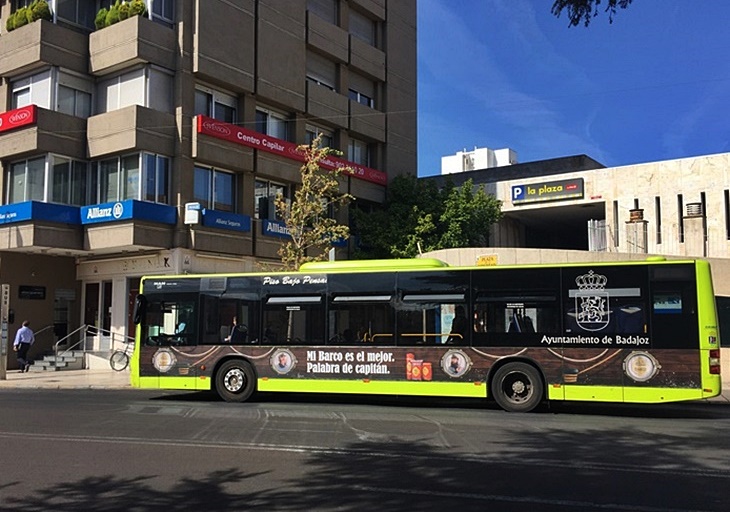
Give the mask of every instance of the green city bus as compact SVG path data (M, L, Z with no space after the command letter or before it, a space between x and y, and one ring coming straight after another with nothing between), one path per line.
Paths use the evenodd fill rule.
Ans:
M640 403L658 403L709 398L721 394L719 331L709 263L702 260L667 260L655 257L645 261L499 266L452 267L436 259L421 259L320 262L305 263L299 271L158 276L144 276L135 305L136 341L131 363L133 387L216 391L225 401L244 402L256 391L462 397L494 400L505 411L530 411L546 400Z

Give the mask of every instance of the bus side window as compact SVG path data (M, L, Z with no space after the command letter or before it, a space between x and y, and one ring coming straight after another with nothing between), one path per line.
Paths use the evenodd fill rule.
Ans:
M651 341L654 348L693 348L698 345L699 339L696 327L696 290L694 282L661 282L653 284L651 311L652 337Z
M453 344L458 345L466 345L470 343L473 314L470 318L466 313L466 305L460 302L465 299L465 294L427 293L406 293L397 307L398 345L404 346Z
M393 331L393 311L390 305L391 295L387 294L378 295L370 294L357 296L341 295L330 298L328 345L356 345L364 343L371 343L383 345L390 345L394 344Z
M324 314L325 308L321 295L304 295L302 296L271 296L266 299L264 306L264 321L263 344L277 344L282 343L298 345L315 345L324 344L325 340L324 325Z
M560 323L559 304L556 296L542 291L531 291L527 290L521 295L513 295L485 293L476 296L474 319L474 344L483 346L498 345L505 346L515 343L522 343L523 337L533 336L537 333L557 333L560 329Z

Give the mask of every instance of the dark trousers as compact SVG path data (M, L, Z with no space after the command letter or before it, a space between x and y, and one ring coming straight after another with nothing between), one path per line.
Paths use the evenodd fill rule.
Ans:
M19 367L21 370L25 368L25 365L29 363L27 359L27 354L30 347L30 343L20 343L18 347L17 356L17 360Z

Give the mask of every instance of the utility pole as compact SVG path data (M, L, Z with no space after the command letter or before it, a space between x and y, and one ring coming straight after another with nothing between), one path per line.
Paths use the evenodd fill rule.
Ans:
M9 301L10 301L10 284L2 284L0 287L0 380L7 380L7 374L8 342Z

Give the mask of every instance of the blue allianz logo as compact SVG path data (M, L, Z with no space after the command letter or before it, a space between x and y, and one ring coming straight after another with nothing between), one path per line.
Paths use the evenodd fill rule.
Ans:
M277 221L264 220L263 229L263 234L268 236L289 237L290 233L288 229L285 224Z
M145 220L157 223L175 225L177 217L176 208L171 206L167 205L135 200L125 200L111 203L106 203L90 206L81 207L81 223L86 224L115 221L120 220Z

